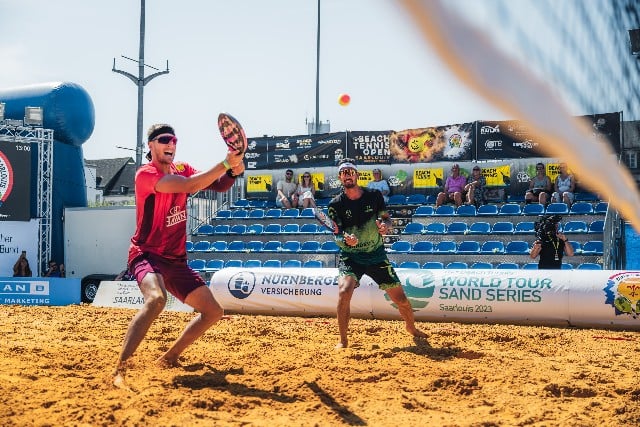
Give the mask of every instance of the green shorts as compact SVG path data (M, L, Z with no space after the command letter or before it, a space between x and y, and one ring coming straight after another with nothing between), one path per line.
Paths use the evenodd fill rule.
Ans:
M353 276L359 281L356 287L358 286L362 276L365 274L372 278L378 285L381 290L385 290L401 286L401 283L393 267L388 260L375 264L367 265L356 263L349 259L348 255L341 254L338 265L339 277L344 276Z

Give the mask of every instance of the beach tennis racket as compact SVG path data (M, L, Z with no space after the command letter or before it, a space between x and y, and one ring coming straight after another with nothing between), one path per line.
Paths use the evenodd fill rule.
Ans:
M248 143L244 130L238 121L232 116L226 113L220 113L218 117L218 128L222 137L230 152L235 152L239 155L245 153L247 149Z
M333 234L338 234L338 228L334 221L320 208L313 208L314 216L318 223L328 230Z

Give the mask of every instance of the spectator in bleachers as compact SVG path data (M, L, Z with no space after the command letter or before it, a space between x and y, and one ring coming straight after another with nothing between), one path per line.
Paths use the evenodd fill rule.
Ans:
M44 275L44 277L51 277L64 278L65 276L65 271L63 263L58 266L58 263L54 260L50 260L48 263L48 268Z
M564 202L569 208L574 200L575 184L575 180L574 176L568 173L568 168L566 163L563 162L559 164L559 170L560 172L557 176L554 183L554 191L552 195L552 202Z
M462 197L466 183L466 178L462 175L460 175L460 169L458 163L452 165L451 169L451 173L447 178L445 182L444 190L438 194L436 201L436 208L446 203L451 202L455 203L456 208L462 204Z
M26 255L26 251L22 251L21 254L16 262L13 267L13 277L32 277L32 272L30 268L28 260Z
M361 278L365 274L372 278L396 305L405 323L406 330L415 337L422 338L427 336L416 327L413 310L403 290L400 280L388 259L383 238L392 228L391 218L386 210L386 205L380 192L359 186L357 167L353 159L344 159L339 163L338 176L343 186L342 192L331 200L328 207L328 215L334 221L336 230L335 240L340 249L338 268L338 296L337 315L340 338L336 348L344 348L348 346L348 326L350 315L350 302L355 289L359 286Z
M312 207L316 207L315 198L315 186L310 172L304 172L300 179L300 182L297 187L296 192L298 200L298 207L305 208Z
M275 202L277 207L283 208L290 208L298 206L298 197L296 191L297 185L293 179L293 172L291 169L287 169L285 173L285 181L281 180L277 183L276 188L277 193Z
M223 310L203 278L188 265L186 249L187 229L187 199L189 195L204 189L216 191L228 191L234 184L237 176L244 172L243 154L229 151L224 159L205 171L198 171L186 162L174 162L178 141L173 127L167 124L153 124L147 132L150 163L140 166L135 175L136 219L137 226L129 247L128 260L128 269L135 277L144 300L144 305L130 321L113 374L113 384L121 389L130 390L125 381L125 374L129 360L141 343L155 319L161 314L167 301L167 291L180 301L194 308L196 315L186 326L181 334L156 361L158 365L165 367L177 366L180 354L223 316ZM246 138L238 122L232 122L225 129L228 138Z
M472 173L467 179L467 183L464 189L466 193L466 200L467 204L474 205L477 207L484 204L484 192L486 184L486 178L482 175L481 168L477 165L472 168Z
M530 179L528 188L525 193L525 201L527 204L532 203L540 203L546 205L549 201L552 189L552 184L550 178L546 173L546 169L544 163L536 163L536 175Z
M388 203L389 200L390 188L386 179L383 179L381 170L379 168L375 168L372 172L373 176L373 181L370 181L367 186L370 189L378 190L382 193L385 203Z

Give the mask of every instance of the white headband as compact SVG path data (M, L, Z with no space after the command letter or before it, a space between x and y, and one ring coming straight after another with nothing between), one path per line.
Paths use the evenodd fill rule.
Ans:
M345 169L355 169L353 170L357 171L357 166L354 164L349 162L345 162L347 163L344 163L339 166L339 170L338 173L342 172Z

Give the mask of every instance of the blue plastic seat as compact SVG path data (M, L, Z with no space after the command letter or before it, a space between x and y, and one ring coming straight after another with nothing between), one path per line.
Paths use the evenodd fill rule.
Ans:
M472 269L493 269L493 264L489 262L475 262L469 267Z
M214 272L220 270L225 267L224 266L224 261L220 259L212 259L206 262L205 271L208 272Z
M434 246L432 242L430 241L419 241L414 243L412 247L410 252L413 253L418 253L422 254L427 253L432 253L433 251Z
M197 229L195 235L213 235L214 233L214 226L209 224L201 224Z
M315 240L308 240L303 242L302 243L299 250L300 252L304 252L313 253L320 251L320 242Z
M458 254L477 254L480 252L481 246L480 248L480 243L477 241L463 241L458 244L457 251Z
M272 240L268 241L263 244L262 252L277 252L281 251L281 241Z
M216 213L215 219L220 220L225 219L229 219L231 216L231 210L225 209L221 209L223 210L218 210Z
M604 220L595 220L590 223L588 230L588 233L603 233L604 231Z
M188 261L188 263L189 267L195 271L204 272L206 268L206 263L204 259L192 259Z
M453 241L439 241L434 248L434 253L455 253L457 250L457 246L455 242Z
M423 205L427 203L426 195L418 193L415 193L408 196L407 196L406 200L406 204L413 205Z
M282 211L281 209L273 208L272 209L268 209L266 213L265 214L265 218L269 218L276 219L281 217L282 215Z
M455 215L455 210L454 206L450 205L442 205L438 207L434 210L434 215L439 216L451 216Z
M588 215L593 214L593 206L591 203L587 202L576 202L571 205L569 212L569 213L573 215Z
M321 260L315 260L311 259L313 260L308 260L303 263L302 267L305 268L324 268L324 262Z
M264 229L263 234L281 234L282 230L282 228L281 224L268 224Z
M277 259L268 259L263 262L262 267L267 268L280 268L282 265L281 261Z
M528 255L530 252L529 243L525 241L517 240L508 242L505 248L505 254L513 254Z
M601 241L586 241L582 246L582 254L585 255L593 254L596 255L603 255L603 242Z
M534 234L535 232L535 223L532 221L522 221L517 223L514 230L514 234Z
M302 218L314 218L314 209L312 208L304 208L300 213L299 217Z
M606 214L606 213L608 209L608 202L603 202L598 202L594 208L594 213L597 214Z
M434 210L433 206L427 206L424 205L417 207L413 215L415 217L421 217L432 216L434 212Z
M339 250L339 248L334 240L329 240L322 243L319 252L333 253L337 253Z
M227 252L244 252L246 249L245 242L243 241L232 241L227 244Z
M415 222L409 222L405 227L402 232L402 234L411 234L413 235L418 234L422 234L424 228L423 224Z
M302 267L302 263L300 260L296 259L288 259L287 261L286 259L282 265L283 268L300 268Z
M290 208L283 211L282 216L284 218L298 218L299 216L299 210L296 208Z
M490 204L486 204L478 207L476 215L481 216L485 215L488 216L493 216L498 215L498 209L496 205Z
M185 248L187 253L193 252L194 244L192 241L188 240L186 243Z
M496 269L519 269L519 265L517 263L509 262L502 262L495 266Z
M508 221L498 221L493 224L491 233L496 234L513 234L514 230L514 227L512 222Z
M300 249L301 245L300 241L292 240L288 241L285 241L282 245L281 250L284 252L298 252Z
M250 199L249 198L248 205L249 207L254 208L264 208L267 206L267 202L266 200Z
M481 251L479 251L483 254L502 254L505 252L505 248L503 242L499 241L486 241L482 244Z
M193 252L209 252L210 250L210 241L206 241L202 240L204 241L198 241L194 243L193 248Z
M489 234L491 230L491 225L487 222L479 221L481 222L475 222L470 225L468 230L469 234Z
M255 259L248 259L250 260L245 260L243 264L243 267L248 268L259 268L263 265L262 264L261 260Z
M286 223L282 228L282 233L285 234L298 234L299 232L299 224L295 223Z
M564 270L573 270L573 265L569 263L563 262L561 265L561 269Z
M575 254L581 254L582 252L582 246L580 242L574 241L569 240L568 243L572 245Z
M263 242L259 240L252 240L245 243L245 249L250 252L261 252L263 247Z
M249 200L245 199L239 199L235 201L232 206L235 208L245 208L249 206Z
M500 215L520 215L521 213L521 208L519 204L513 203L506 203L501 206L498 213Z
M546 208L545 213L548 214L568 214L569 212L567 205L563 202L559 202L557 203L550 203Z
M230 259L225 262L225 268L231 268L235 267L239 268L243 266L243 264L242 260L238 259Z
M575 195L575 201L586 201L593 202L598 200L599 199L597 195L591 192L586 192L582 191L584 192L576 192Z
M436 261L427 261L429 262L425 262L421 267L423 269L444 269L444 265L442 262Z
M405 268L416 269L420 269L421 267L420 263L416 261L404 261L399 264L398 268Z
M229 230L229 234L243 234L246 232L247 226L244 224L235 224L231 226Z
M236 209L238 210L233 210L231 215L231 219L244 219L248 218L248 210L244 209Z
M223 234L229 234L230 229L230 225L226 224L219 224L214 227L214 234L218 235Z
M444 223L438 222L433 222L426 225L425 225L423 229L425 234L446 234L446 226Z
M227 248L227 242L222 240L218 240L210 243L210 249L211 251L220 252L225 252Z
M526 204L522 209L522 214L525 215L540 215L544 214L545 209L543 204L538 203L533 203L529 204Z
M468 226L465 222L461 222L457 221L456 222L452 222L448 225L447 230L447 234L465 234L468 230Z
M578 270L601 270L603 269L601 265L596 263L585 262L580 264L577 267Z
M469 268L467 263L465 262L458 261L454 261L448 263L445 268L448 269L467 269Z
M411 244L409 241L399 240L395 242L394 242L388 250L388 252L395 253L408 253L411 249Z
M246 234L253 234L258 235L262 234L264 230L264 226L263 224L255 223L256 224L251 224L247 226L245 233Z
M304 234L316 234L318 231L318 226L314 223L305 223L301 225L300 224L299 233Z
M251 219L263 219L265 215L265 211L262 209L261 209L257 208L259 209L254 209L249 212L248 218Z
M527 263L522 266L522 269L527 270L537 270L538 268L538 263L536 262L529 262L531 263Z
M396 194L398 195L392 195L390 196L388 202L385 204L390 205L405 205L406 203L406 196L401 194Z
M588 227L585 221L577 220L573 220L571 221L567 221L564 225L562 229L563 233L587 233Z
M473 205L466 205L462 204L464 205L459 206L456 211L456 215L461 216L476 216L477 212L476 207Z

